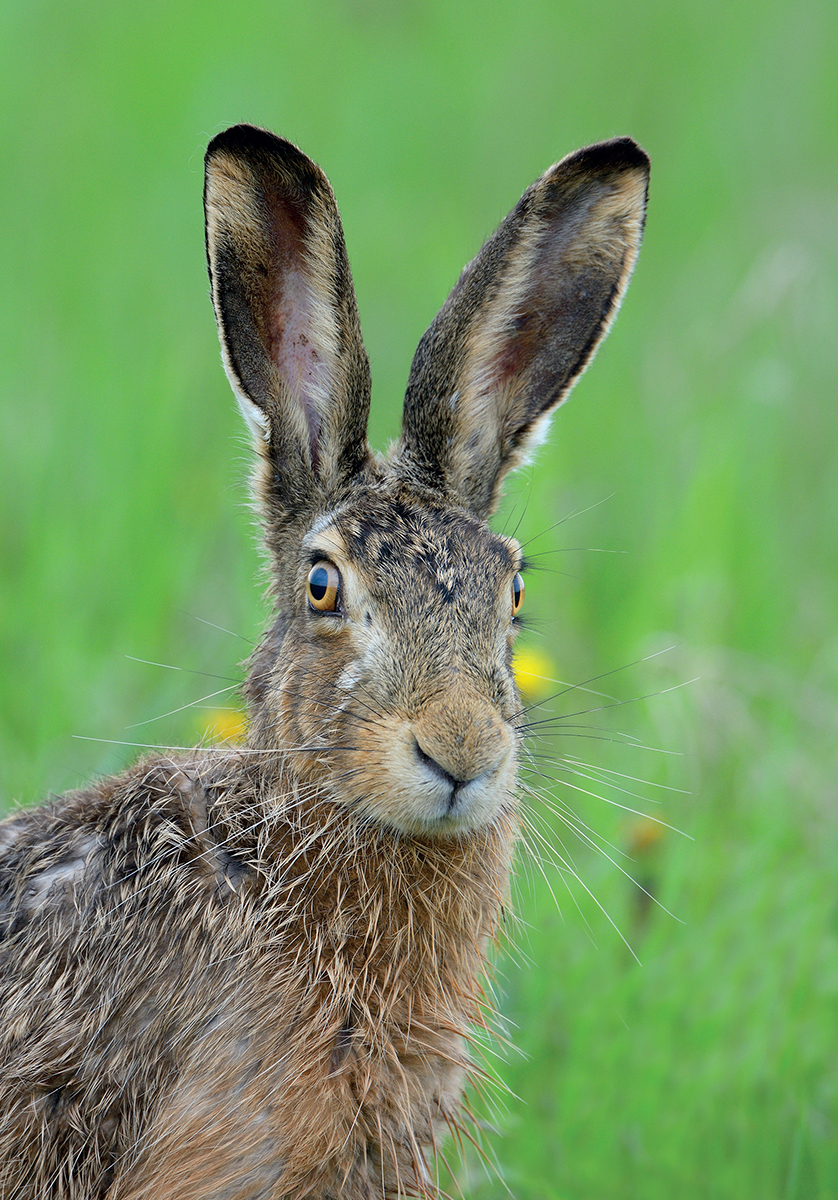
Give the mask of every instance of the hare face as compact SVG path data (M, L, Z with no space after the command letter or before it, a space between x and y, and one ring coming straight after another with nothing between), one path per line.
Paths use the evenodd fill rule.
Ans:
M308 785L325 784L335 800L359 815L405 833L443 836L475 828L513 802L517 737L515 722L517 706L511 666L515 578L522 562L517 542L496 536L474 517L365 490L343 509L318 521L304 540L291 621L284 642L295 646L292 659L279 652L266 705L278 715L266 737L311 751L301 755ZM307 595L308 577L321 564L334 569L337 589L324 612Z

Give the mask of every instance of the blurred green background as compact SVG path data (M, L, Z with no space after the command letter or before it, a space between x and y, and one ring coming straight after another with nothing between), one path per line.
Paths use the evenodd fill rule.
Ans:
M559 679L590 685L614 700L572 690L534 714L545 721L532 777L530 849L521 854L515 950L499 960L496 991L516 1049L489 1060L506 1084L489 1138L498 1173L468 1156L457 1177L466 1196L551 1200L670 1200L675 1197L800 1200L838 1196L838 818L838 595L835 342L838 325L838 8L826 0L603 4L367 0L290 3L6 3L0 26L0 263L0 479L0 736L2 804L26 803L120 766L134 752L119 742L189 744L205 730L208 707L235 703L196 671L232 678L264 619L246 487L248 449L220 364L205 275L201 211L202 153L210 135L238 120L263 124L298 142L329 174L340 202L374 377L372 438L381 447L394 433L412 350L463 266L537 173L583 143L628 132L651 153L653 170L647 235L634 281L612 335L559 418L537 463L512 483L500 527L517 527L543 569L529 576L525 649ZM683 837L617 804L677 826ZM624 870L666 907L650 903Z

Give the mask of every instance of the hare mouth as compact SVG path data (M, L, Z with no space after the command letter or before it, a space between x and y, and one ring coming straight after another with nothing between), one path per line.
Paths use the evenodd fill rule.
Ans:
M497 775L503 760L484 769L477 770L465 778L460 778L453 774L443 765L424 750L418 740L414 738L414 756L425 777L430 777L438 788L443 790L443 796L447 796L446 815L453 814L460 804L463 793L473 785L484 785Z

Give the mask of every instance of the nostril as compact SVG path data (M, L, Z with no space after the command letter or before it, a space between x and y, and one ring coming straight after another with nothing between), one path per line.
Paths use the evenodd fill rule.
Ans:
M414 749L417 760L455 790L461 786L466 781L458 779L452 775L436 760L425 752L420 745L418 740L414 739Z

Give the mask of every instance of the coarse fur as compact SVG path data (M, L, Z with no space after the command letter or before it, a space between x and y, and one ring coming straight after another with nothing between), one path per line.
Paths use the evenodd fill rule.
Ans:
M644 220L649 160L630 139L616 139L569 155L534 183L463 274L416 352L407 387L402 436L386 458L372 454L365 437L371 385L338 211L326 176L293 145L248 125L214 137L206 156L207 256L224 363L258 450L255 488L270 558L275 619L252 658L245 686L249 723L245 745L146 758L121 775L12 817L0 826L0 1198L79 1200L359 1200L406 1195L436 1196L432 1157L447 1129L461 1126L471 1033L485 1018L481 973L504 906L517 832L516 766L521 721L511 665L521 548L487 528L505 474L529 453L608 328L635 264Z

